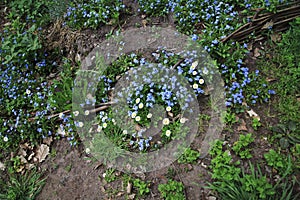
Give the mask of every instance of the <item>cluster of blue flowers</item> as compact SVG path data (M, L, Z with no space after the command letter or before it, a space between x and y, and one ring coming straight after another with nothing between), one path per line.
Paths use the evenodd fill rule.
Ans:
M110 22L110 20L118 20L120 13L125 7L121 0L110 1L100 0L92 0L87 3L79 4L72 4L67 8L67 12L64 16L65 20L65 23L71 26L71 27L82 28L96 28L101 24L111 23Z
M226 106L230 106L241 105L243 102L248 101L254 104L262 97L264 101L268 101L269 95L276 93L273 91L265 95L263 91L256 92L250 95L245 93L249 85L256 81L259 75L258 71L254 72L250 71L245 65L243 61L248 52L248 48L247 44L240 45L239 43L235 42L225 44L220 41L242 25L240 21L237 20L238 13L234 6L249 8L254 5L267 7L271 4L267 0L263 2L245 0L244 2L209 0L188 0L183 2L175 0L166 2L161 0L153 1L147 1L139 0L143 12L151 13L162 6L165 6L165 13L173 12L175 17L177 20L177 27L183 32L191 35L192 40L198 41L211 56L219 61L219 69L226 81L225 90L226 88L227 97ZM284 2L282 1L272 2L272 5L277 5ZM234 55L229 52L235 51ZM268 88L266 85L262 88Z
M147 127L158 119L153 119L157 114L151 112L155 105L161 105L164 109L166 113L171 111L174 115L178 115L178 112L194 112L190 107L190 102L195 100L192 94L200 95L204 93L205 82L201 74L209 74L209 69L200 70L196 61L195 63L196 52L181 52L176 54L167 51L161 47L151 54L155 63L149 63L148 59L138 56L133 53L128 56L131 61L127 63L132 67L122 75L121 83L121 89L111 80L104 76L99 77L102 91L97 91L97 102L104 103L110 101L102 96L107 95L109 91L117 89L116 94L112 100L123 107L113 111L118 114L123 113L122 115L122 121L133 122ZM123 130L123 141L127 141L132 150L136 148L143 151L156 142L151 142L152 137L143 135L146 129L136 130L134 125L130 124L125 124L126 129ZM110 110L100 112L99 117L100 126L96 127L99 132L106 129L109 125L114 127L115 121L110 115ZM166 127L170 124L171 119L166 117L161 121ZM184 59L173 69L174 65L183 55ZM171 131L167 130L161 134L170 137ZM190 88L186 88L186 83L189 83ZM122 126L122 122L116 124ZM128 115L125 118L123 115Z
M53 95L51 88L46 81L42 81L38 79L33 71L36 67L36 71L43 71L39 68L44 68L46 64L45 58L40 58L36 55L33 59L34 63L24 60L24 55L19 55L20 59L19 58L20 63L11 62L6 64L2 63L2 67L0 77L0 83L1 87L0 92L1 96L0 105L3 109L2 110L3 118L1 118L1 124L0 136L3 136L9 140L17 141L31 139L37 139L41 136L45 137L52 134L52 130L48 129L45 125L45 116L55 110L56 108L51 106L47 98ZM7 55L3 51L0 56Z
M58 115L59 122L49 116L59 109L58 103L54 100L56 85L44 78L56 64L51 62L46 52L41 52L41 45L36 34L42 28L27 30L16 25L10 30L4 30L1 40L0 55L1 60L0 89L0 108L2 109L0 121L0 143L10 141L17 143L24 140L35 140L50 136L66 136L72 144L76 144L75 128L84 126L83 122L74 122L73 117L78 115L77 111ZM207 52L211 53L214 58L219 59L219 69L226 81L225 87L227 95L226 106L240 105L247 100L255 104L261 99L268 101L269 96L276 93L264 83L247 95L247 86L258 82L259 71L252 71L245 65L243 61L248 50L246 44L240 44L236 42L224 44L221 40L242 25L237 19L238 13L233 5L237 5L242 8L250 9L257 5L271 7L285 1L267 0L258 2L247 0L242 1L196 0L138 0L141 12L160 15L173 12L176 19L177 27L183 32L191 35L192 40L199 42ZM174 69L177 74L172 76L170 70L182 55L172 53L161 48L152 54L157 65L149 64L145 58L140 58L134 54L130 55L132 61L129 66L134 66L124 75L131 84L124 91L117 94L118 98L125 98L130 109L127 113L128 117L137 123L146 124L152 118L150 111L156 103L164 106L166 112L184 110L192 112L189 108L190 102L194 100L187 90L182 86L178 77L183 76L197 96L204 94L206 80L202 77L211 73L207 68L199 69L196 61L194 52L185 52L184 58ZM121 12L125 7L121 0L110 1L100 0L93 0L86 3L76 5L71 3L64 16L65 22L72 27L83 28L95 28L104 23L113 23L112 19L117 21ZM124 133L124 137L129 139L128 144L142 151L150 147L152 137L143 137L144 131L143 129L133 133ZM99 81L100 88L104 89L97 93L97 103L106 103L110 100L107 95L114 87L114 81L107 76L100 76ZM99 117L101 124L97 128L98 132L107 127L109 123L116 123L106 112L100 112ZM96 100L87 99L80 107L95 105ZM166 117L163 122L166 126L170 123ZM172 130L168 130L163 134L170 136ZM143 73L139 73L139 66L143 67ZM143 85L137 80L143 79Z
M202 8L206 9L206 11L213 8L216 12L221 10L218 6L225 4L229 4L248 9L252 7L263 7L267 8L281 4L287 1L283 0L263 0L265 1L246 0L242 1L238 0L225 0L221 1L217 0L188 0L184 1L180 0L138 0L140 7L140 11L153 15L163 15L173 12L177 15L176 10L191 10L189 14L190 20L196 22L197 16L202 16L198 14L200 13ZM195 8L199 9L198 12L191 11ZM201 7L206 4L210 7ZM209 17L209 14L204 16L205 17Z
M59 115L59 125L56 118L49 117L58 110L59 106L55 100L56 90L57 85L50 82L45 78L50 73L52 68L58 68L57 64L50 59L47 52L41 51L41 47L34 29L24 30L24 27L12 27L8 26L3 32L1 40L0 56L1 60L0 89L0 104L1 110L0 127L0 144L9 147L12 145L17 145L19 142L30 141L34 143L43 138L50 136L57 136L61 137L67 136L70 141L74 140L74 126L70 115ZM17 32L13 36L8 32ZM58 129L55 128L58 124ZM15 51L11 52L13 48Z

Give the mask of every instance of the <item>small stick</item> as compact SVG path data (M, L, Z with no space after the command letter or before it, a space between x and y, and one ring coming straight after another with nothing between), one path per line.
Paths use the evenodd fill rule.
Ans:
M92 113L98 112L104 110L108 108L112 105L116 103L114 102L108 102L106 103L102 103L95 106L97 107L88 111ZM62 111L62 112L50 115L44 116L48 119L50 119L58 116L62 114L66 114L71 112L71 110L65 110L67 111ZM31 117L33 118L29 118L29 121L31 121L35 120L35 117Z
M171 69L174 69L181 64L184 60L185 59L183 59L179 60L174 66L173 65Z

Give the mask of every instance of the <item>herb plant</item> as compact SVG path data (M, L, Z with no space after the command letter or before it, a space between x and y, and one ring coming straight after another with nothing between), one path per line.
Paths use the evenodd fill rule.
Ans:
M184 185L180 182L175 181L173 180L169 180L168 183L164 184L160 184L158 185L158 189L161 195L161 197L165 199L166 200L183 200L187 198L185 198L184 189Z

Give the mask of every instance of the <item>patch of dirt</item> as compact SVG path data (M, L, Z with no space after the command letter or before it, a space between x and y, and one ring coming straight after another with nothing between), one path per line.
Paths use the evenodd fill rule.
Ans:
M51 152L56 152L56 156L51 156L49 155L45 162L40 166L41 170L47 173L47 180L45 185L38 197L37 200L56 200L79 199L92 199L90 200L104 199L105 195L100 189L102 185L99 176L104 173L104 168L99 166L99 162L95 162L90 158L81 153L79 149L71 147L69 143L66 139L61 139L63 140L55 141L51 148Z

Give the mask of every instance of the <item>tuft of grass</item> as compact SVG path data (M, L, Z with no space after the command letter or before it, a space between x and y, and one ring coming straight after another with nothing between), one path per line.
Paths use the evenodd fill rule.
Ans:
M271 61L265 58L260 61L260 64L265 74L268 74L268 78L276 80L272 86L275 90L277 94L277 97L275 102L276 106L273 106L280 112L280 116L279 116L282 121L300 121L300 115L297 113L300 109L299 93L300 89L300 56L299 51L300 45L300 18L298 18L293 22L291 24L291 28L287 32L282 35L282 40L277 44L273 45L266 54L272 55Z
M28 171L23 175L19 174L10 174L9 179L6 183L4 180L0 180L0 187L1 191L0 195L0 199L5 200L31 200L35 199L35 198L41 190L45 183L45 179L43 179L41 174L36 171L36 169L32 169L34 170Z

